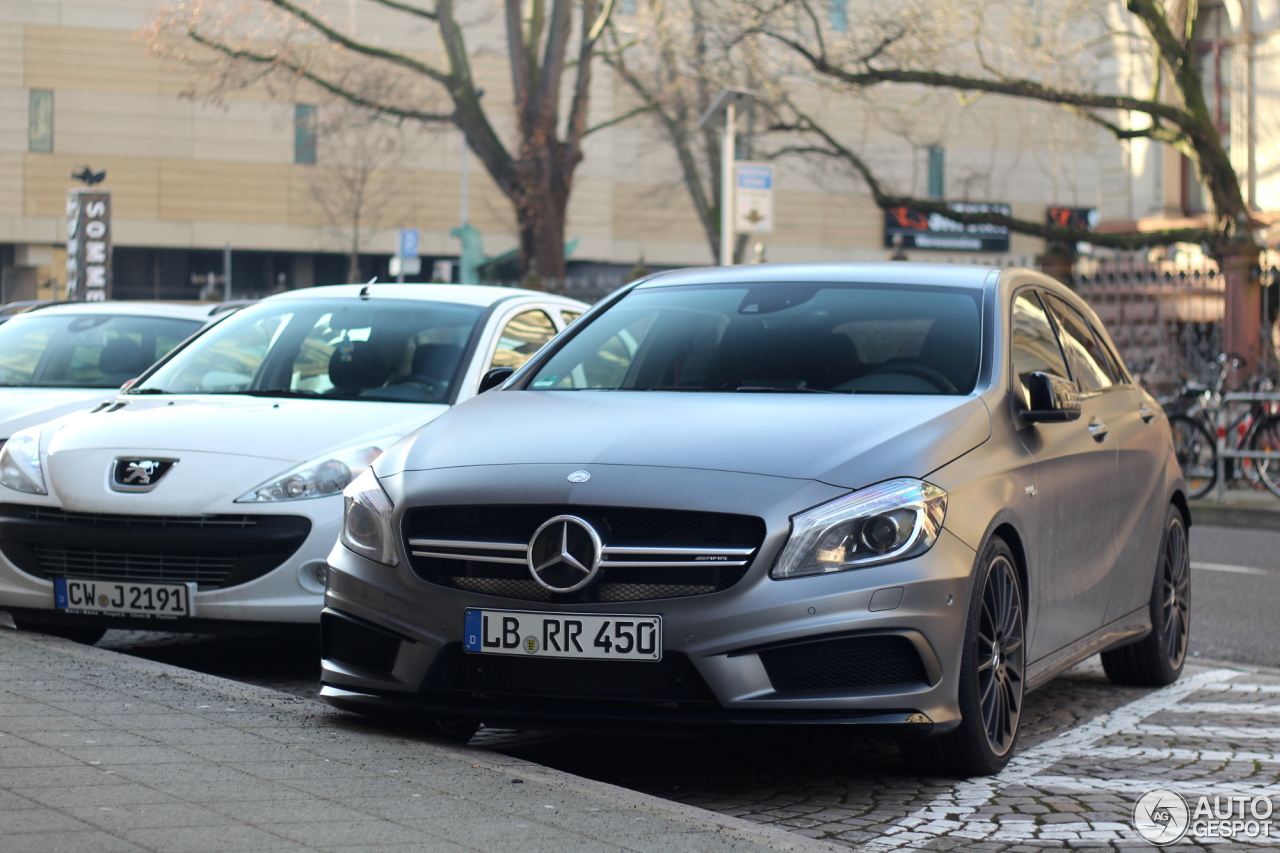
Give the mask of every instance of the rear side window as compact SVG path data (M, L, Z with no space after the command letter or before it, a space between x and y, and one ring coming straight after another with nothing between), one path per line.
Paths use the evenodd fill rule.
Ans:
M1105 351L1082 316L1073 308L1054 296L1047 294L1047 300L1062 333L1061 339L1082 392L1096 392L1114 385Z
M1065 360L1047 313L1034 293L1030 291L1024 291L1015 298L1012 309L1011 353L1013 376L1013 390L1020 408L1026 409L1029 404L1027 377L1034 372L1050 373L1065 378L1070 377Z
M516 315L503 328L490 368L503 367L519 368L544 345L555 336L556 330L549 316L541 310L529 310Z

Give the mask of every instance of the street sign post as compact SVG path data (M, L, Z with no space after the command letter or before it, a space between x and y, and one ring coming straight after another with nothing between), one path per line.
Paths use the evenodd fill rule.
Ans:
M414 275L420 273L421 265L419 254L419 232L415 229L402 229L398 232L397 247L397 255L391 259L391 273L395 275L398 283L403 283L405 274Z
M734 165L736 157L736 124L739 106L746 110L754 103L756 93L752 91L724 88L699 120L699 126L715 128L723 125L722 141L720 243L721 266L732 266L736 237L734 223L735 217L725 214L733 209L735 174Z
M739 162L736 168L735 213L735 230L740 233L769 233L773 231L773 166L767 163Z

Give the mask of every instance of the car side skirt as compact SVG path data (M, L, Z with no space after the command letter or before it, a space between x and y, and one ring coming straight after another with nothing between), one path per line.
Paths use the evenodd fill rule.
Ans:
M1084 659L1102 651L1139 641L1151 631L1150 609L1145 605L1119 618L1078 640L1034 662L1028 667L1027 690L1032 690L1043 685L1062 672Z

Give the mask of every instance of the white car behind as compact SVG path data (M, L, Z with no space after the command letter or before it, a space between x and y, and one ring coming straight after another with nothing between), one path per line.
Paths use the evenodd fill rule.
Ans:
M136 377L191 335L229 310L222 306L143 302L80 303L46 305L17 315L0 325L0 442L26 427L34 426L114 397L123 383Z
M518 367L588 306L561 296L507 288L453 285L345 285L305 289L270 297L216 324L161 361L128 391L88 411L15 433L0 453L0 605L19 625L92 642L109 627L204 631L241 623L315 623L323 606L327 554L338 538L345 486L402 436L477 393L484 375L497 367Z

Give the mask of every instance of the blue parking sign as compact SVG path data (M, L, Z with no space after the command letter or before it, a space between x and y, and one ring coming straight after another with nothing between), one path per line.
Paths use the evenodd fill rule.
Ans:
M419 242L419 232L415 229L400 229L398 237L398 256L402 258L417 258L419 254L418 250Z

